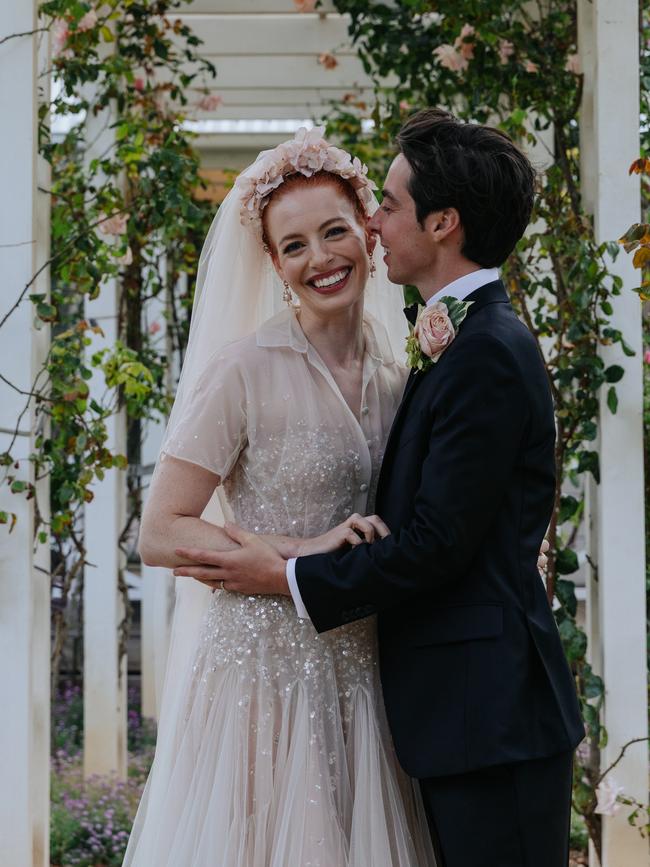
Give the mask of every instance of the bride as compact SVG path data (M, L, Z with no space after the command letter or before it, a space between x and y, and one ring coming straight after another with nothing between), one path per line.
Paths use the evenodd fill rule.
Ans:
M400 361L407 326L401 311L401 291L375 270L367 221L377 206L364 166L324 140L316 128L261 155L238 179L217 214L201 256L189 344L181 380L142 522L140 552L145 563L175 568L184 566L174 552L179 547L231 548L234 544L220 527L226 517L263 536L287 556L330 550L389 532L378 518L360 518L371 511L381 458L407 373ZM155 760L135 822L124 864L136 867L432 867L435 862L417 786L402 772L395 758L383 708L372 617L318 636L310 620L300 620L288 597L248 597L210 590L192 579L180 579ZM285 307L274 315L283 282Z

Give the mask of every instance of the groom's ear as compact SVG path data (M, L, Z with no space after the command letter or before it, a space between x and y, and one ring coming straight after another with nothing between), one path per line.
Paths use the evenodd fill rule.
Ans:
M433 212L426 217L425 230L429 232L433 240L439 243L455 233L462 232L462 225L460 219L460 214L456 208L450 207Z

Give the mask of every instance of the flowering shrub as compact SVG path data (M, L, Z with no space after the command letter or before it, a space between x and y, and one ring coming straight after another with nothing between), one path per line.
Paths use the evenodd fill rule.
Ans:
M52 785L50 831L51 836L50 845L51 863L55 865L76 865L80 867L93 867L97 865L121 865L144 782L145 777L131 776L126 783L100 777L84 780L80 754L71 756L60 750L52 759Z
M52 865L59 867L88 867L121 865L135 814L152 760L155 741L155 727L153 722L142 717L139 710L139 690L132 688L128 691L128 728L129 774L126 782L104 777L84 779L82 756L83 732L83 697L80 685L66 684L54 696L52 712L50 855Z

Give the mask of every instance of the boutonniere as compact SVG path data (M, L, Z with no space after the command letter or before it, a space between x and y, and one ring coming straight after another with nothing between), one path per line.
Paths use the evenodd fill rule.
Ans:
M416 371L425 371L438 361L442 354L452 343L462 322L463 322L472 303L446 296L428 306L419 308L415 325L411 327L406 343L406 349L409 366Z

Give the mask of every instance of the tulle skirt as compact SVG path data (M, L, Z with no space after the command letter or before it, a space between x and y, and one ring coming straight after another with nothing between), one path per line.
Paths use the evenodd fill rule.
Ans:
M156 756L133 829L124 864L130 867L433 867L435 863L419 791L396 762L383 707L378 673L374 619L367 619L318 636L310 622L298 619L292 602L282 597L248 597L216 592L204 621L191 673L179 689L174 719L162 719Z

